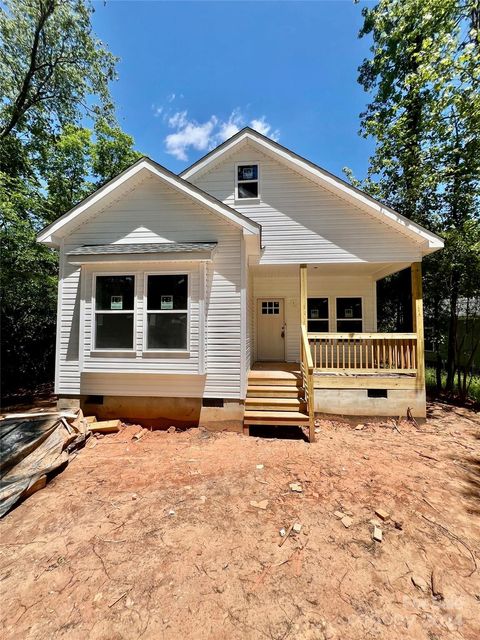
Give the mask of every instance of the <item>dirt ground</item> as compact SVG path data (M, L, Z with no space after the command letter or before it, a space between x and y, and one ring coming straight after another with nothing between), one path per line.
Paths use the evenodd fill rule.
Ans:
M449 405L429 404L429 422L418 428L409 423L366 423L363 427L321 420L316 444L310 445L300 439L274 439L192 429L181 433L149 432L136 442L131 438L140 428L129 426L117 434L91 439L63 473L0 521L0 635L4 640L69 638L74 639L320 639L479 639L480 629L480 416ZM279 530L299 522L302 531L282 539ZM375 518L383 533L382 543L371 540ZM379 507L391 515L384 523L374 512ZM335 511L351 517L347 527ZM293 492L289 484L298 483L303 491ZM250 504L268 501L265 509Z

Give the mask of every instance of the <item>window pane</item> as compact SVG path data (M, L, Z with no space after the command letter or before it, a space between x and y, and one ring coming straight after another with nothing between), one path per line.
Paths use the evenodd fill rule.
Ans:
M319 333L328 332L328 320L308 320L308 332L313 333Z
M237 171L238 171L237 175L239 181L243 181L258 180L258 165L243 165L238 167Z
M337 319L362 319L362 298L351 297L353 298L337 298L336 302L337 312Z
M363 330L363 324L361 320L338 320L337 323L337 331L340 332L349 332L347 333L354 332L361 333Z
M97 310L133 310L134 306L134 276L97 276L96 281L96 289L95 302Z
M328 319L328 298L308 298L307 303L307 311L308 319Z
M159 313L149 313L147 322L148 326L147 337L147 349L187 349L187 313L174 313L176 314L167 313L163 314Z
M147 299L147 310L186 310L188 305L188 275L156 275L148 276Z
M238 198L258 198L258 182L249 182L245 183L238 183Z
M108 314L96 313L96 332L95 347L101 349L133 349L133 321L134 317L133 313Z

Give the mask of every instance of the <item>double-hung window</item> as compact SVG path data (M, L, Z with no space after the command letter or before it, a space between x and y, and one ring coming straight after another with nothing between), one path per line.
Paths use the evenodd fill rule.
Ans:
M179 350L184 351L188 349L189 304L188 285L188 274L160 274L147 276L146 293L146 350Z
M339 332L363 332L363 327L362 302L362 298L358 297L343 297L336 299L336 308L337 330Z
M95 349L124 350L131 350L134 346L134 313L135 291L135 275L100 275L96 277L95 296Z
M258 164L238 164L236 168L237 172L236 177L236 199L259 199L259 169Z
M328 332L329 328L329 303L328 298L308 298L307 303L307 314L308 332L315 333Z

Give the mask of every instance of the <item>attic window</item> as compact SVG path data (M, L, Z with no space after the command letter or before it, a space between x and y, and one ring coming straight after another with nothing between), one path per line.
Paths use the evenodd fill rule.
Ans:
M236 185L236 199L259 199L259 169L258 164L237 164Z

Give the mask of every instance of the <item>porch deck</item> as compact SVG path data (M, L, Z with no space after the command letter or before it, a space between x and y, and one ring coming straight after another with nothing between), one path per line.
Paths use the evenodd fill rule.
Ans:
M398 378L402 379L406 378L411 379L415 378L415 373L405 372L396 372L392 373L387 370L383 372L376 371L372 372L366 371L360 372L344 371L340 370L336 371L325 371L321 369L314 369L314 377L336 377L360 379L385 378L389 378L394 379ZM269 374L279 375L281 377L283 373L301 375L301 370L300 363L296 362L279 362L256 362L251 366L251 371L266 372ZM269 377L266 373L264 377ZM287 378L292 376L284 376Z

